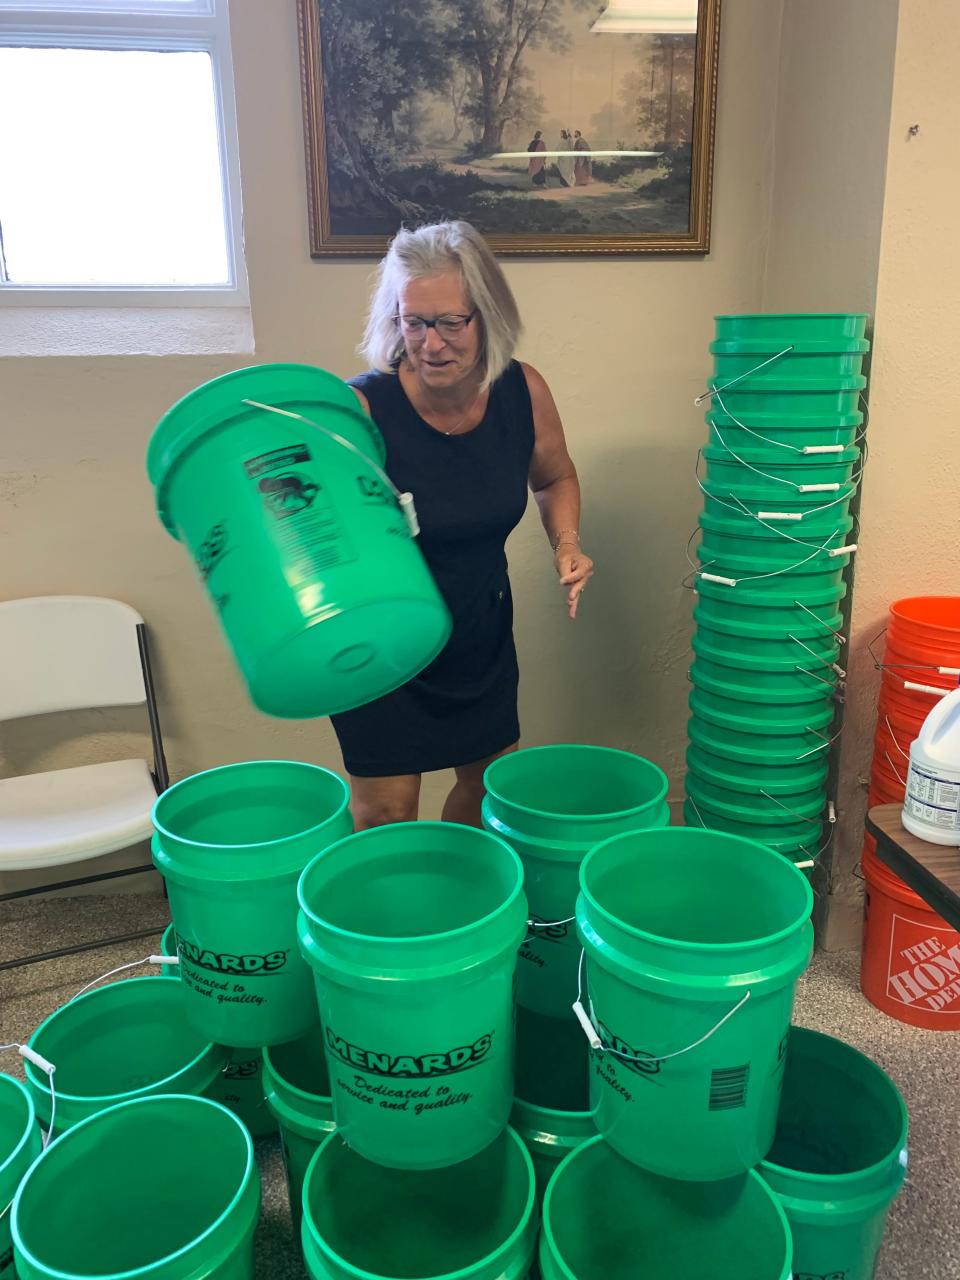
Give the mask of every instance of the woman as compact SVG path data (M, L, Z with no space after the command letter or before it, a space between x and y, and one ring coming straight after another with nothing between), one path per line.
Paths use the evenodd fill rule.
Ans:
M479 826L484 770L490 761L518 747L517 699L518 673L512 629L513 612L504 543L525 512L528 484L537 502L572 619L594 565L579 547L580 491L556 407L546 382L534 369L512 358L521 325L516 304L503 273L482 237L466 222L454 221L398 233L381 263L361 348L373 370L352 381L356 394L385 437L388 471L399 489L413 492L421 528L420 547L454 618L452 636L442 653L419 675L398 690L363 707L332 717L351 781L354 818L358 829L417 818L422 773L453 767L457 779L443 809L443 819Z
M558 150L567 152L571 154L558 157L557 166L565 185L570 186L574 184L574 174L575 160L572 153L573 141L572 134L564 127L560 132L560 139Z

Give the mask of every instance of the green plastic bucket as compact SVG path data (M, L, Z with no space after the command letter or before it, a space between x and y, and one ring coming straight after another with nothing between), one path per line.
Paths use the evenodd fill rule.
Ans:
M199 1094L207 1092L220 1076L230 1051L196 1030L187 1017L179 986L149 976L123 980L95 989L68 1002L43 1021L30 1037L29 1047L56 1067L54 1132L58 1134L90 1116L128 1100L163 1094ZM46 1129L50 1125L51 1099L48 1075L28 1060L24 1062L25 1075L37 1113Z
M698 656L689 671L691 682L704 694L712 694L727 700L737 700L752 704L774 698L773 707L820 702L830 696L840 677L835 673L817 671L816 678L807 671L799 668L795 672L783 671L767 671L757 668L746 669L735 665L732 655L725 655L727 661L723 665Z
M785 528L781 534L772 533L759 523L745 530L739 527L735 532L722 532L704 525L705 516L700 516L700 522L705 546L700 558L704 560L715 559L720 563L735 565L741 574L780 570L805 573L818 572L848 563L842 549L854 541L849 536L853 521L850 517L838 522L836 529L816 535L800 530L793 532Z
M253 1236L260 1210L260 1185L250 1135L231 1111L207 1099L169 1095L120 1104L83 1121L49 1146L25 1178L12 1208L16 1266L20 1280L232 1280L254 1280Z
M768 456L810 456L793 452L808 447L850 448L857 445L863 431L861 413L847 415L836 423L826 424L816 418L811 425L797 419L783 421L773 415L753 415L749 420L732 417L717 410L710 410L706 415L711 442L727 447L737 453L748 450Z
M797 821L788 820L776 825L761 822L737 821L713 812L703 800L688 799L683 806L684 823L689 828L703 828L711 832L719 831L744 839L760 843L794 863L818 858L821 846L821 827L805 820Z
M16 1280L13 1262L10 1207L19 1186L42 1149L42 1136L36 1121L35 1107L29 1092L19 1080L0 1073L0 1280Z
M383 439L347 385L324 370L297 364L269 364L238 370L205 383L175 404L158 424L147 453L147 471L156 489L159 516L170 533L188 546L257 707L270 715L299 718L326 715L361 705L404 684L435 657L450 635L451 619L397 500L383 480ZM283 414L249 405L247 400L281 409ZM296 420L290 413L303 415L318 426Z
M307 866L298 885L300 946L315 974L336 1122L344 1140L365 1158L399 1169L432 1169L466 1160L495 1140L508 1122L513 1090L513 990L518 948L526 934L528 913L519 858L506 842L484 831L449 823L418 822L381 826L347 838L324 851Z
M796 495L785 490L772 501L770 493L753 491L750 486L737 486L735 497L729 485L719 485L701 481L704 494L703 515L736 521L746 536L751 536L761 519L782 529L788 534L807 539L824 537L845 525L856 488L853 484L844 485L840 494L822 493Z
M826 804L825 786L820 784L790 795L774 795L762 781L747 779L734 786L728 776L722 784L716 771L689 766L686 777L687 795L702 809L743 822L772 824L778 827L785 827L793 821L806 823L808 832L818 824Z
M743 672L752 683L755 677L761 683L765 675L790 674L809 671L824 679L839 674L832 670L832 661L836 656L838 647L835 642L828 647L820 643L818 648L804 641L803 646L787 637L782 643L782 651L778 653L761 647L762 642L742 637L725 637L707 627L698 628L693 638L693 650L709 669L721 667L734 674ZM731 677L724 672L719 672L719 678L727 680ZM733 643L722 643L724 638ZM719 637L721 644L714 643Z
M765 764L770 766L811 765L818 761L826 761L830 745L830 735L801 726L795 733L766 732L764 722L757 722L756 731L744 732L731 732L695 711L688 723L688 735L692 744L714 756L726 759L732 766L745 765L750 768Z
M853 482L861 462L860 450L852 447L837 455L815 455L811 458L796 459L791 456L781 460L767 457L761 452L746 451L736 457L728 449L717 444L703 446L703 454L707 463L707 481L735 493L741 485L753 493L769 493L771 497L805 496L823 503L839 496L839 491L803 491L803 486L828 484L840 486Z
M579 882L579 864L592 846L620 832L669 825L668 778L655 764L629 752L588 745L558 745L525 749L496 759L486 770L482 816L485 827L508 842L520 856L524 871L524 887L530 910L529 934L519 953L517 1001L522 1006L553 1017L573 1019L580 951L573 920Z
M322 1031L318 1023L312 1031L298 1040L266 1049L264 1053L264 1081L267 1093L267 1104L280 1129L282 1151L295 1237L299 1242L303 1186L307 1168L317 1148L334 1128L333 1111Z
M479 1154L448 1169L399 1172L367 1161L344 1144L339 1133L331 1133L311 1160L304 1187L302 1237L305 1266L312 1280L378 1280L396 1277L414 1280L524 1280L536 1248L537 1224L534 1176L529 1155L517 1135L507 1128Z
M258 1050L242 1050L235 1052L227 1050L231 1055L225 1065L219 1078L205 1095L233 1110L243 1122L255 1139L269 1136L277 1131L277 1125L266 1105L262 1075L262 1053ZM177 955L176 934L172 924L165 930L161 940L161 954L168 956ZM168 966L162 972L162 976L179 979L179 966Z
M697 719L710 725L710 733L720 736L733 747L749 745L752 754L755 736L759 735L769 740L771 750L775 753L786 751L785 739L803 735L803 743L812 747L821 741L820 733L827 737L835 715L833 703L805 704L797 707L760 704L752 707L739 701L716 699L705 696L696 688L689 693L688 704L692 713Z
M872 1280L889 1208L906 1177L908 1120L904 1102L895 1085L875 1063L842 1041L796 1026L790 1032L785 1079L775 1142L759 1171L780 1200L790 1224L794 1241L794 1267L798 1276L843 1276L845 1280Z
M860 411L862 394L867 380L861 375L820 379L770 378L761 383L752 379L742 381L729 388L725 385L730 379L710 378L707 390L714 392L710 403L722 412L744 420L759 415L772 415L784 419L798 418L808 422L814 419L830 422Z
M334 772L309 764L289 761L260 761L227 766L193 775L164 792L155 804L153 819L157 832L152 843L153 861L166 881L175 928L179 940L184 1004L192 1024L225 1045L257 1049L304 1035L317 1020L312 978L297 949L295 887L300 872L318 852L352 831L347 784Z
M771 628L765 633L757 629L729 626L722 620L712 620L713 626L700 618L699 611L694 609L694 621L697 628L696 634L706 655L712 655L721 663L724 659L723 655L732 655L737 662L741 657L765 665L830 664L836 661L839 655L840 646L836 631L825 627L816 635L803 635L792 629L786 633L780 628ZM843 624L838 615L838 627Z
M538 1197L542 1200L549 1180L559 1163L572 1150L596 1134L589 1099L589 1047L578 1022L551 1018L517 1006L515 1092L511 1122L530 1152L536 1175Z
M848 351L830 349L835 344L829 344L822 350L809 347L800 350L795 345L794 350L765 365L766 361L777 355L777 350L760 352L752 349L758 343L742 344L713 342L711 346L715 376L721 385L741 379L743 387L762 387L768 382L789 379L801 387L809 380L831 380L861 375L867 344Z
M839 672L810 655L788 659L770 659L726 649L715 649L696 633L691 643L696 657L697 674L695 678L699 685L712 688L731 698L752 702L769 693L785 693L785 701L806 701L801 692L810 689L810 700L828 697L839 678Z
M778 627L789 633L796 625L824 623L835 615L839 603L846 594L846 584L825 582L822 577L803 584L782 578L768 579L764 590L755 590L755 584L741 583L732 588L725 584L711 582L700 577L696 580L697 606L700 618L708 625L713 625L714 621L730 625L756 626L763 631Z
M780 1205L755 1171L737 1178L711 1182L677 1181L662 1177L630 1162L599 1137L584 1144L566 1158L553 1177L545 1199L539 1258L542 1280L704 1280L790 1280L792 1251L789 1227Z
M827 776L829 763L823 756L803 761L788 761L772 759L759 751L754 759L733 760L722 754L712 753L698 741L695 729L691 726L691 744L686 753L687 766L694 775L714 781L724 788L741 791L760 785L768 794L786 797L824 788Z
M715 318L716 339L723 341L761 341L780 345L776 348L796 343L848 341L864 338L868 313L770 313L719 314Z
M672 1178L702 1182L727 1178L755 1166L769 1149L773 1139L795 983L809 962L813 941L811 888L800 872L761 844L693 827L620 835L594 849L583 863L576 921L585 951L589 1006L602 1047L595 1050L590 1094L598 1130L619 1153L647 1170Z

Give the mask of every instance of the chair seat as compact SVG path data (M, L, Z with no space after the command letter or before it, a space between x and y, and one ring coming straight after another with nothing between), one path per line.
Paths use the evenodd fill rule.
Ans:
M0 780L0 871L36 869L79 861L113 852L145 839L152 835L151 811L157 797L148 765L138 758L20 776Z

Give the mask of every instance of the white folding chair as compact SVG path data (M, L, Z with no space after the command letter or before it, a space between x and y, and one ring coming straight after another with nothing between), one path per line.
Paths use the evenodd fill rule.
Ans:
M0 721L60 711L145 704L153 748L153 768L140 758L113 761L0 779L0 872L34 871L96 858L133 845L152 835L151 812L157 795L169 786L144 621L132 607L111 599L77 596L47 596L0 602ZM2 902L52 891L152 871L150 863L124 870L100 873L0 895ZM153 929L1 962L1 970L151 935Z

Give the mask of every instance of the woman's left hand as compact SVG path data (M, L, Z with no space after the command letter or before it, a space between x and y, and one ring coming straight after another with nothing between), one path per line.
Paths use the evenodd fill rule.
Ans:
M567 601L569 616L572 620L576 617L580 598L594 571L593 561L574 543L560 543L554 555L554 563L562 585L568 587Z

